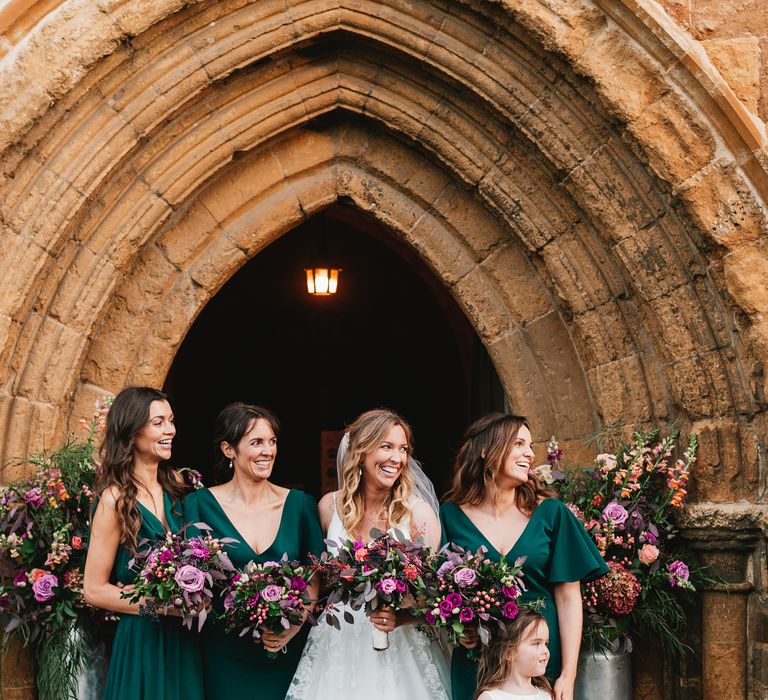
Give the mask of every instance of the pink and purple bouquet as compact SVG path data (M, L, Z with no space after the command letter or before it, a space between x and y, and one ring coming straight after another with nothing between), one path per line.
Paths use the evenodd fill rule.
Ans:
M336 612L338 604L348 605L353 610L364 610L367 615L382 608L405 609L418 613L420 607L417 600L425 594L424 566L430 552L420 539L410 540L397 530L394 535L373 529L371 533L374 539L367 543L362 540L325 541L336 551L335 556L329 556L327 552L322 555L319 566L323 572L330 592L327 602L326 621L338 629L340 625ZM387 633L373 629L374 648L381 650L388 648ZM353 623L354 618L348 611L344 611L345 622Z
M459 646L466 635L467 628L471 626L476 628L482 644L487 645L495 631L504 628L504 624L518 617L521 593L526 590L522 577L522 565L527 557L520 557L511 565L503 557L498 563L487 558L484 546L473 553L449 543L430 559L430 573L427 579L426 609L425 618L428 630L438 633L443 630L451 646Z
M261 642L264 630L279 634L293 625L302 625L306 614L314 622L311 612L314 603L309 594L308 585L315 572L313 567L300 564L284 557L280 562L271 561L260 564L252 561L231 577L229 585L223 592L224 600L224 618L227 632L237 632L241 638L249 634L255 643ZM267 657L276 658L277 653L266 651Z
M205 622L212 602L214 585L227 583L234 568L223 546L236 541L231 538L216 539L207 534L184 539L183 529L178 533L167 532L165 539L149 546L136 555L130 564L132 568L140 569L132 590L123 593L121 597L128 598L133 604L145 599L151 600L153 606L167 614L171 611L176 611L190 630L196 618L198 632ZM210 530L204 523L196 523L195 527L205 532Z

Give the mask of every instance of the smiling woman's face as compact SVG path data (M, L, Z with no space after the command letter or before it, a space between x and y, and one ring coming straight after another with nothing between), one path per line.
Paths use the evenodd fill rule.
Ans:
M147 422L139 432L134 435L133 441L135 454L138 459L147 462L156 462L168 460L171 456L173 438L176 432L173 415L170 404L164 400L151 401Z
M533 462L535 456L532 447L532 440L530 430L524 425L522 425L505 460L504 467L501 473L502 476L512 481L517 485L528 481L528 474Z
M382 441L373 449L365 454L362 467L364 480L370 485L374 485L382 489L391 489L407 464L409 447L404 429L399 425L394 425L387 433Z
M277 452L277 438L269 423L262 418L255 420L240 440L235 450L226 455L232 459L234 469L241 475L254 480L262 480L270 478Z

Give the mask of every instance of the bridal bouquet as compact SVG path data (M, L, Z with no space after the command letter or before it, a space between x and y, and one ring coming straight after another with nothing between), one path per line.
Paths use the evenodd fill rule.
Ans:
M482 644L487 645L495 629L503 629L504 623L512 620L517 616L520 596L526 590L522 580L522 566L526 557L520 557L511 566L503 557L497 564L486 557L486 550L483 546L475 553L464 550L453 544L448 544L430 559L430 572L427 578L426 611L425 618L428 628L436 633L444 629L452 646L459 646L465 637L468 626L476 626Z
M326 541L337 551L334 557L323 554L320 561L320 568L325 575L330 592L327 603L326 622L340 629L339 620L334 613L337 603L346 604L354 610L364 609L367 615L384 607L391 607L395 609L417 608L417 597L423 596L425 589L424 576L424 564L430 552L419 539L412 541L396 529L393 535L372 529L373 539L367 544L361 540ZM388 633L373 628L373 647L377 650L388 649ZM346 622L353 623L354 617L346 610L343 616Z
M254 642L260 642L264 631L269 630L278 635L293 625L302 625L305 616L312 608L313 604L308 591L308 583L314 573L311 567L305 566L296 561L289 561L286 556L279 562L271 561L259 564L252 561L232 576L229 586L224 590L224 620L228 632L238 632L240 637L250 634ZM266 651L268 657L276 659L277 653Z
M131 568L141 567L132 590L123 593L121 597L128 598L134 604L144 599L149 602L140 606L140 613L157 620L156 609L162 609L166 615L171 609L176 611L190 630L196 617L198 631L203 627L212 601L214 584L227 582L234 568L223 546L236 541L231 538L215 539L208 534L184 539L183 528L180 533L167 533L165 539L139 552L130 564ZM210 529L202 523L195 523L196 528L206 531Z

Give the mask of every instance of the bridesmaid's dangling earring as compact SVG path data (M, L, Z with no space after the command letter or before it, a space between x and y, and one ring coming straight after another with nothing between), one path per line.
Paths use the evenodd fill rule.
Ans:
M233 469L233 462L231 459L229 462L229 468L230 470Z

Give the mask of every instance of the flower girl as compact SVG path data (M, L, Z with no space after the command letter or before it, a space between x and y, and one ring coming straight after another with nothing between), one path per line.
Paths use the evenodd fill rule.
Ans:
M478 690L475 696L476 700L551 700L553 696L551 685L544 674L549 658L548 642L549 634L547 622L541 614L530 609L521 609L519 615L511 622L507 624L505 632L492 638L489 647L483 650L478 673Z

